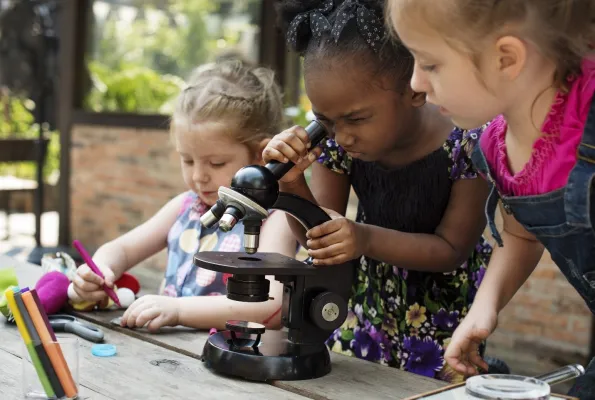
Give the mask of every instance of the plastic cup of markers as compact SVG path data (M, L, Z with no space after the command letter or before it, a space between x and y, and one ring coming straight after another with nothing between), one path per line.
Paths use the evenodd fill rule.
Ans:
M466 380L466 393L468 399L497 400L546 400L550 398L550 387L546 382L533 378L516 375L492 374L472 376Z
M39 376L32 362L31 357L27 348L23 342L21 342L22 386L22 395L24 399L48 400L48 398L39 378ZM79 384L79 339L71 337L57 337L57 342L60 346L65 360L70 370L71 375L78 392ZM78 398L78 394L73 397L63 397L62 399L70 400Z

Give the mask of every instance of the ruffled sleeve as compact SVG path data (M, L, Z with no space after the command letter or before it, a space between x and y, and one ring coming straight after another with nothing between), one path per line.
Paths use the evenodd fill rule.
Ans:
M443 147L448 154L452 163L449 169L450 178L454 181L461 179L473 179L477 178L478 174L471 160L471 154L473 149L478 142L481 133L486 126L471 130L465 130L458 128L454 129Z
M343 174L349 174L351 170L352 158L336 143L334 139L327 139L318 146L322 148L322 152L317 161L332 171Z

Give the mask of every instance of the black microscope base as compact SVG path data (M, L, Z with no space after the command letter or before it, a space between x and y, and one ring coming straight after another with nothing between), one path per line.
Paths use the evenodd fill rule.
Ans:
M314 345L302 345L290 343L287 337L287 333L282 331L266 331L261 337L260 343L255 351L251 346L255 343L256 335L245 335L236 333L236 339L232 340L231 331L223 331L211 335L205 344L203 351L202 358L207 367L219 373L256 381L283 380L302 380L318 378L328 374L331 370L331 366L329 352L324 344Z

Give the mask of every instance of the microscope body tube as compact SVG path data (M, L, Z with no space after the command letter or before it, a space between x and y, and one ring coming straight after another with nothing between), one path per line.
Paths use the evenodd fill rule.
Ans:
M215 205L200 218L201 224L209 229L219 223L219 228L223 231L230 231L239 221L244 220L244 248L249 255L258 251L260 230L263 219L267 216L266 209L277 201L278 195L278 181L295 166L293 162L284 163L273 161L263 166L248 166L237 172L227 193L217 201ZM317 120L313 120L304 128L307 132L311 148L315 147L326 137L327 133L325 126ZM265 208L257 213L255 218L250 211L259 208Z

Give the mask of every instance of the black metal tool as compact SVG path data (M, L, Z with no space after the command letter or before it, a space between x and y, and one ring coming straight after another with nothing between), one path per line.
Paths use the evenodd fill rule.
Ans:
M208 367L217 372L259 381L276 380L299 380L320 377L330 372L331 366L329 354L325 342L332 332L342 324L347 314L347 303L353 278L354 264L350 262L339 265L317 268L307 262L303 262L275 253L257 253L261 222L268 217L269 210L281 210L295 217L307 230L331 220L329 216L316 204L294 195L279 192L278 180L294 166L290 164L273 162L263 166L248 166L237 172L232 181L230 188L224 187L219 188L219 200L201 219L202 225L211 227L218 223L221 230L229 230L240 220L244 226L244 246L246 253L210 252L197 252L193 263L202 268L232 274L227 283L227 297L232 300L248 302L260 302L268 300L269 282L264 276L272 275L284 285L282 305L282 323L287 330L268 330L262 325L246 321L227 321L226 330L211 335L205 345L202 356ZM325 126L314 120L306 129L314 148L326 135Z

